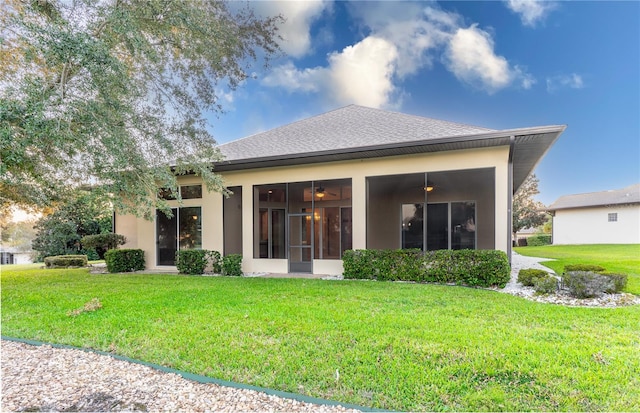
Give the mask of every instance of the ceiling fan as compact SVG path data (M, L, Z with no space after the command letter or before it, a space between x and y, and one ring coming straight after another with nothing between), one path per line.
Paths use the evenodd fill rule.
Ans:
M316 188L316 197L321 199L327 194L331 195L332 196L337 196L337 194L329 192L326 192L325 188L321 185Z

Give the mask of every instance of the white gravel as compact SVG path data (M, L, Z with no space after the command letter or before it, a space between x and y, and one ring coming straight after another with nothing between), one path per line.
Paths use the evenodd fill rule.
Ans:
M570 297L565 290L554 294L540 295L536 294L533 288L524 286L517 281L517 277L520 269L524 269L531 268L544 270L554 276L558 277L552 270L544 266L539 262L550 261L550 259L525 256L512 252L512 260L511 281L502 289L495 289L497 291L521 297L534 301L576 307L614 307L634 305L640 304L640 297L628 293L610 294L604 294L600 297L585 299L581 299Z
M162 372L149 367L116 359L112 357L79 350L54 348L50 346L38 346L2 340L1 357L2 379L2 411L66 411L99 412L112 411L251 412L358 412L341 407L307 403L266 394L262 392L190 381L175 374Z

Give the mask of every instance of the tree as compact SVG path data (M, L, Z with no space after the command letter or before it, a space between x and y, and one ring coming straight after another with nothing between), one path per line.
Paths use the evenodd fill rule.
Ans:
M176 175L191 173L201 176L208 190L224 191L222 179L212 169L212 162L221 159L214 140L207 130L203 112L221 113L218 93L225 86L233 90L245 80L253 62L264 59L265 65L278 50L277 24L282 17L259 19L247 8L236 11L225 2L211 0L187 1L134 0L5 0L0 12L0 205L43 206L69 198L80 183L94 186L93 195L110 198L119 211L151 218L156 207L168 210L166 201L156 196L159 188L167 188L178 195Z
M36 221L30 220L16 222L14 221L9 222L5 225L0 225L1 240L1 244L6 247L14 248L20 252L27 252L31 251L31 244L35 236L35 232L34 227Z
M513 200L513 219L512 228L514 239L517 232L525 228L535 228L545 223L547 219L547 215L545 211L545 207L542 203L535 201L533 197L539 193L538 186L539 182L535 174L531 174L523 183L515 194Z
M86 236L111 232L112 226L112 213L109 204L96 199L89 193L85 191L77 191L72 201L59 205L55 211L39 220L35 225L36 235L32 245L33 250L38 252L37 260L41 261L46 256L71 254L88 253L92 256L96 251L87 251L81 243L81 239Z

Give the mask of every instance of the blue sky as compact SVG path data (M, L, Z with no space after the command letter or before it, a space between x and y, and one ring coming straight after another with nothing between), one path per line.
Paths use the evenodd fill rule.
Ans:
M221 90L221 102L227 112L218 117L210 116L211 131L220 144L350 104L356 104L498 129L561 124L569 126L536 169L541 192L536 198L547 205L562 195L616 189L640 182L640 2L555 2L547 1L399 2L261 1L249 4L261 15L282 14L287 20L281 28L283 56L273 61L270 68L255 67L254 77L234 92Z

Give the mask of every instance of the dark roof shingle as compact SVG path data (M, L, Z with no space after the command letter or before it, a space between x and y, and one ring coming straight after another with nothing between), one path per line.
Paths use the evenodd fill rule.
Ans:
M287 155L341 150L380 145L414 142L446 137L471 135L491 131L491 129L370 108L355 105L351 105L221 145L220 149L227 161Z

